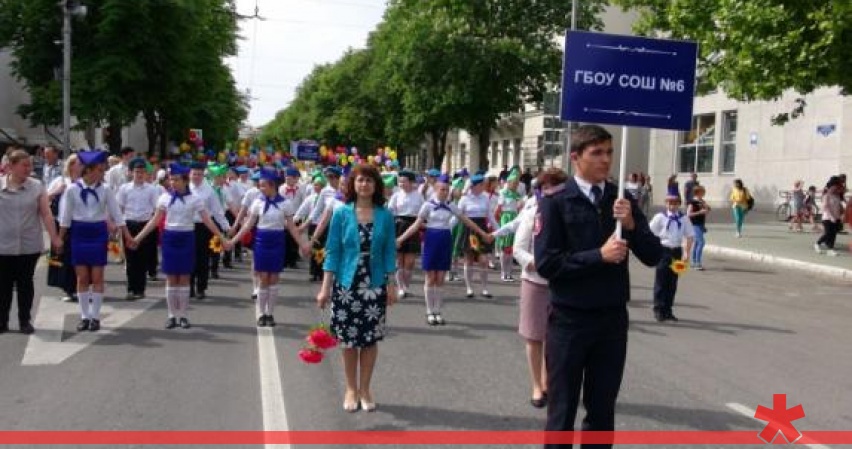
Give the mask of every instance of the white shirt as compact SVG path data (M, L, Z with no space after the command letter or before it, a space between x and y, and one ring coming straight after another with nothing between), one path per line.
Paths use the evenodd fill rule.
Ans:
M330 186L326 186L321 191L319 195L320 198L315 200L309 215L309 219L311 223L318 224L321 218L326 206L329 202L329 199L333 198L336 194L337 190Z
M294 217L301 220L305 220L310 214L314 204L318 199L319 194L315 192L311 192L305 199L299 207Z
M496 237L506 236L515 234L518 230L522 221L522 215L527 211L533 209L533 213L534 215L537 204L537 200L535 196L525 199L523 208L517 217L503 225L497 230L492 233Z
M547 285L548 281L540 276L537 272L528 270L528 265L534 261L534 239L533 232L537 207L527 208L525 207L516 220L519 224L516 231L512 250L513 256L522 268L521 278L540 285Z
M110 168L106 173L104 177L105 182L115 194L121 186L130 181L128 167L122 162Z
M285 183L279 187L279 194L286 199L291 202L294 211L299 209L304 201L308 194L304 188L301 185L297 184L292 187Z
M690 220L683 212L679 211L673 213L665 212L661 212L655 215L649 224L651 231L660 238L662 245L671 248L681 247L685 238L694 238L694 230ZM678 219L680 223L678 226Z
M204 205L199 197L191 193L173 201L173 195L165 192L157 199L157 208L166 211L166 216L165 229L169 230L184 231L189 231L194 230L195 221L194 217L204 210Z
M148 221L153 215L157 205L157 201L161 193L158 187L151 184L145 183L137 185L132 181L121 186L118 191L116 198L119 206L123 210L125 221Z
M462 214L467 216L470 218L487 218L493 229L497 229L499 227L494 218L491 198L487 192L482 192L481 194L477 195L470 193L462 197L458 204L458 208Z
M260 190L256 187L252 187L246 191L242 198L241 203L241 207L249 208L253 203L261 194Z
M250 207L250 214L254 217L258 217L257 224L257 229L268 230L285 230L285 218L294 216L294 210L290 201L282 198L277 202L271 202L267 208L267 199L262 196L254 201Z
M431 229L444 229L449 230L454 226L454 222L453 218L460 214L459 208L450 202L440 203L436 198L423 204L417 216L426 222L426 228Z
M207 182L202 182L199 186L192 183L188 185L193 195L198 196L203 206L208 212L213 220L226 232L229 228L229 224L225 216L221 203L212 187ZM195 213L195 223L202 223L200 213Z
M417 189L412 189L411 193L407 193L403 190L400 190L392 195L387 206L394 216L416 217L421 211L421 209L425 202L424 197Z
M226 186L226 190L228 191L231 198L235 198L238 204L240 204L248 189L245 189L243 185L236 180L230 180Z
M577 176L574 177L574 178L580 189L586 196L588 198L594 203L595 199L592 198L591 193L592 184ZM605 188L605 181L600 183L596 184L601 190L602 195Z
M82 179L67 186L60 205L60 227L70 228L73 221L90 222L97 222L106 221L108 215L116 226L124 226L125 222L120 210L114 194L101 183L93 187L96 195L88 194L86 203L82 199L83 188L89 188Z

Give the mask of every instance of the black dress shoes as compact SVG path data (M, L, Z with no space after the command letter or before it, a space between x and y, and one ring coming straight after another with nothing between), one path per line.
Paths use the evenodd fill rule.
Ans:
M204 291L199 290L197 295L197 299L202 300L206 298L206 292Z
M100 321L96 319L92 319L90 322L89 327L89 331L94 332L96 332L100 330Z
M82 319L78 324L76 329L79 331L88 331L90 327L90 320L86 319Z
M257 326L259 327L263 327L267 326L267 319L266 315L262 315L258 318L257 322Z
M271 315L267 315L266 325L269 327L273 327L277 324L276 323L273 316Z
M28 335L33 334L35 331L34 327L29 323L22 323L20 326L20 333Z
M175 318L173 317L167 319L165 326L165 329L174 329L176 326L177 328L177 322Z
M180 327L183 329L189 329L191 326L187 318L180 318L179 323Z
M542 396L538 398L531 398L530 403L534 408L542 408L546 407L547 403L547 394L542 392Z

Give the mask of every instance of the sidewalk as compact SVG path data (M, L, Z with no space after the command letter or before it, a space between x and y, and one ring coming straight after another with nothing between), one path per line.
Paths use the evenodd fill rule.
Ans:
M852 282L852 254L849 249L852 244L852 234L839 234L835 246L838 256L834 257L817 254L813 247L821 232L811 232L809 223L804 225L805 232L799 233L788 230L788 223L779 221L775 218L774 214L754 212L747 215L742 238L736 238L732 219L719 209L712 211L707 227L705 255L711 257L718 256L769 264L779 267L799 270ZM852 230L847 224L847 231Z

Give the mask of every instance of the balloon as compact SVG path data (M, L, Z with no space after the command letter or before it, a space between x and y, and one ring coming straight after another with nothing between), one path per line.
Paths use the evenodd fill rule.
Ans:
M399 161L398 160L394 160L392 165L394 166L392 167L397 167L398 169L399 165Z
M392 161L390 160L386 160L385 163L386 167L391 168L392 166Z
M390 151L389 156L390 159L392 160L396 160L397 158L397 153L394 151Z
M247 151L244 149L240 149L238 152L239 157L244 159L245 158L247 157Z
M346 159L348 162L352 163L356 160L355 159L354 157L350 155Z
M376 164L380 164L382 160L382 156L380 155L376 155L373 160Z
M371 164L372 162L373 164L374 156L370 155L368 156L367 157L367 162Z
M357 147L352 147L351 152L352 155L357 155L358 153L358 151Z
M327 150L325 146L322 146L320 149L320 156L325 157L327 156Z

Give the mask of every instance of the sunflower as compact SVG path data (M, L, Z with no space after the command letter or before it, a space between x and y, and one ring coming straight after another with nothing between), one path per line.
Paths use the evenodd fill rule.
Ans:
M324 248L321 248L314 251L314 259L318 264L322 264L324 262L325 256L325 252Z
M209 243L209 249L215 253L217 253L217 254L222 252L222 244L221 240L219 236L215 236L213 237L212 237Z
M477 235L470 235L469 242L470 244L470 248L475 251L479 251L480 249L480 241Z
M107 247L108 251L108 253L115 257L120 257L121 255L121 248L117 241L113 240L110 240Z
M687 261L683 260L673 260L670 266L671 270L676 274L681 275L687 271L689 265Z

